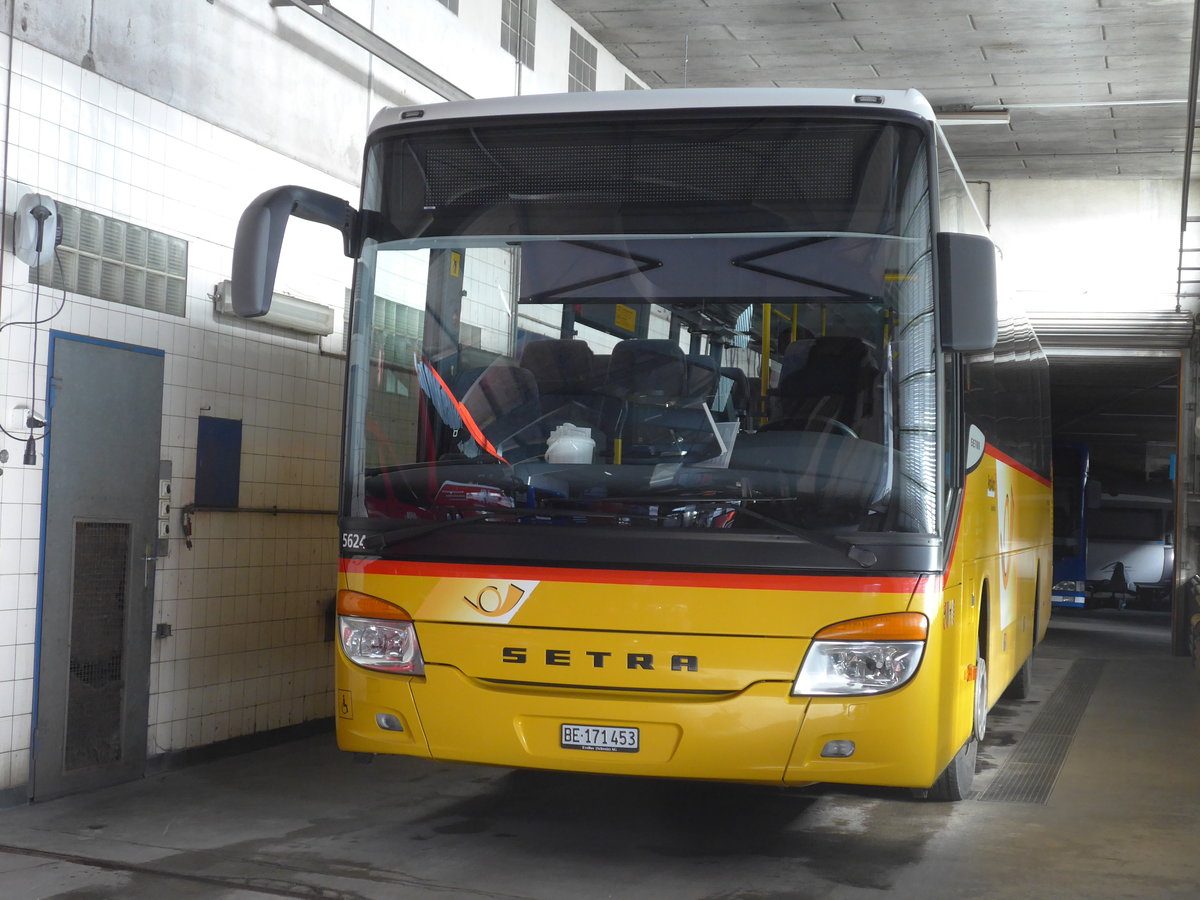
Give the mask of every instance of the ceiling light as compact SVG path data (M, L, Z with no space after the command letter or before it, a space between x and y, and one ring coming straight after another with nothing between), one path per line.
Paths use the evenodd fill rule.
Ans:
M971 112L984 111L1022 109L1059 109L1128 106L1147 106L1183 104L1189 102L1185 99L1161 99L1159 100L1124 100L1024 103L994 104L974 105L970 107Z
M943 126L962 125L1010 125L1010 115L1006 108L995 111L979 111L979 107L968 111L958 111L936 112L937 122Z
M312 335L328 335L334 332L335 313L333 308L322 304L281 293L273 293L269 311L264 315L252 318L243 318L242 321L255 321ZM215 310L218 314L238 318L230 299L230 282L226 280L215 286L213 297Z

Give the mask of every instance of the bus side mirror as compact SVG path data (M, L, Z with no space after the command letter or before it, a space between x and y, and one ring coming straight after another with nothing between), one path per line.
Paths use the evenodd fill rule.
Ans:
M240 218L235 237L230 285L232 306L237 314L244 317L262 316L269 311L287 219L292 215L336 228L343 234L344 251L347 256L357 256L357 212L344 200L318 191L296 186L283 186L264 192L248 205Z
M995 247L988 238L969 234L943 232L937 234L939 305L941 313L941 345L944 350L963 351L985 351L995 348L998 330L997 322L998 310Z

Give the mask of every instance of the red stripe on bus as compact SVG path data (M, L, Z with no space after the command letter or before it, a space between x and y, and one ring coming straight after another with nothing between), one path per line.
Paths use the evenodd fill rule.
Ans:
M1032 478L1041 484L1047 487L1051 486L1050 479L1035 472L1026 466L1001 451L992 444L988 443L985 446L985 452L998 461Z
M418 577L494 579L514 581L527 580L560 582L733 589L816 591L846 593L878 593L911 595L925 575L874 578L852 575L815 576L811 575L760 575L745 573L658 572L652 571L478 565L469 564L340 559L339 569L344 574Z

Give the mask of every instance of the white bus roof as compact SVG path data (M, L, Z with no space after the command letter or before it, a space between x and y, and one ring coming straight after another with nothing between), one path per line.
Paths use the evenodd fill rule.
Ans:
M731 88L727 89L695 89L639 90L528 95L436 103L384 109L376 115L370 131L404 122L460 119L465 118L587 112L615 112L657 110L691 110L778 107L823 107L859 110L864 113L881 109L904 111L931 121L935 120L935 113L926 98L916 90L797 89L784 88Z

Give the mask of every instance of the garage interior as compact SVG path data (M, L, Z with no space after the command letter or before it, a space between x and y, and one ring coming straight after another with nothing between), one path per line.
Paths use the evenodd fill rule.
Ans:
M741 3L733 21L725 4L651 3L635 10L626 3L564 0L563 6L651 86L817 85L868 82L918 85L937 110L968 181L980 187L982 203L990 215L993 184L1016 175L1070 181L1082 192L1101 179L1182 179L1178 202L1178 254L1174 271L1147 266L1141 287L1112 300L1080 285L1048 300L1025 284L1024 302L1050 360L1055 439L1090 445L1094 469L1112 484L1142 482L1172 494L1181 536L1173 585L1185 585L1195 549L1187 516L1194 428L1179 429L1179 366L1187 370L1200 280L1200 203L1192 181L1197 53L1192 2L1144 3L1096 0L1047 4L1032 2L976 3L972 0L902 4L871 0L819 4ZM1175 652L1186 652L1188 607L1181 589L1172 600ZM1186 375L1183 401L1192 402ZM1174 482L1173 454L1182 476ZM1006 232L996 232L1003 253Z
M1086 320L1061 316L1036 317L1038 333L1049 359L1054 442L1088 449L1090 494L1085 528L1097 539L1101 555L1089 561L1089 581L1112 580L1113 561L1102 555L1104 543L1133 539L1126 529L1148 531L1140 537L1164 541L1168 548L1164 568L1173 568L1174 531L1178 517L1177 473L1180 426L1180 384L1189 377L1181 368L1192 325L1187 314L1161 313L1147 316L1139 323ZM1172 609L1174 576L1167 580L1163 570L1133 572L1130 558L1123 563L1126 588L1100 585L1102 595L1088 605L1134 606L1162 611ZM1179 592L1180 617L1186 614L1186 592Z
M1199 881L1200 771L1188 750L1200 741L1200 680L1193 659L1194 578L1200 570L1200 503L1196 441L1200 292L1200 193L1194 169L1200 58L1200 0L499 0L515 23L582 32L622 67L626 88L805 87L917 88L929 99L990 222L1049 361L1055 440L1089 448L1097 498L1148 495L1168 511L1173 561L1164 589L1109 596L1089 610L1058 610L1035 660L1034 693L993 708L973 797L958 804L918 803L907 791L814 785L796 789L626 779L433 763L400 757L353 758L334 747L327 673L309 658L285 677L297 696L259 696L218 672L230 631L261 626L287 602L266 595L262 620L240 617L223 588L245 586L245 543L278 527L285 489L261 485L241 516L208 509L181 518L196 454L178 438L170 558L158 571L174 593L158 597L148 760L131 779L43 801L29 790L31 700L0 701L14 723L0 743L0 893L25 897L581 898L626 897L750 900L802 897L1192 897ZM558 58L540 43L538 69L471 70L477 19L500 25L492 0L265 0L92 4L0 0L0 22L9 41L125 89L130 109L189 121L187 153L220 173L185 181L231 208L226 217L187 206L164 230L192 237L208 333L136 325L135 336L164 335L169 396L180 400L163 425L165 447L201 416L241 418L208 398L220 383L216 365L246 353L248 327L212 315L243 193L224 184L245 157L267 179L316 174L350 197L367 121L380 106L550 89L537 80ZM325 338L272 338L260 382L301 378L336 432L343 359ZM28 532L39 512L41 471L16 465L24 445L9 442L0 501L22 526L21 571L0 571L24 591L40 577ZM48 130L25 112L12 115L5 149L8 204L66 163L40 161L28 135ZM281 619L270 665L322 654L327 583L314 576L304 618ZM0 610L15 635L0 650L0 681L30 682L35 629L24 599ZM304 551L331 542L331 503L302 503ZM95 304L69 322L90 338L128 340ZM350 266L324 245L303 243L286 253L330 257L342 267L322 287L341 298ZM12 329L0 344L12 383L30 378ZM246 403L276 425L282 420L277 383ZM15 111L34 76L17 72L9 50L9 104ZM9 243L0 277L6 295L20 289ZM296 149L286 165L255 150L277 139ZM297 580L309 577L285 551L275 561ZM168 658L166 647L185 638L193 655ZM354 108L329 127L317 113ZM0 303L0 325L11 320L9 298ZM223 399L238 394L225 375Z

